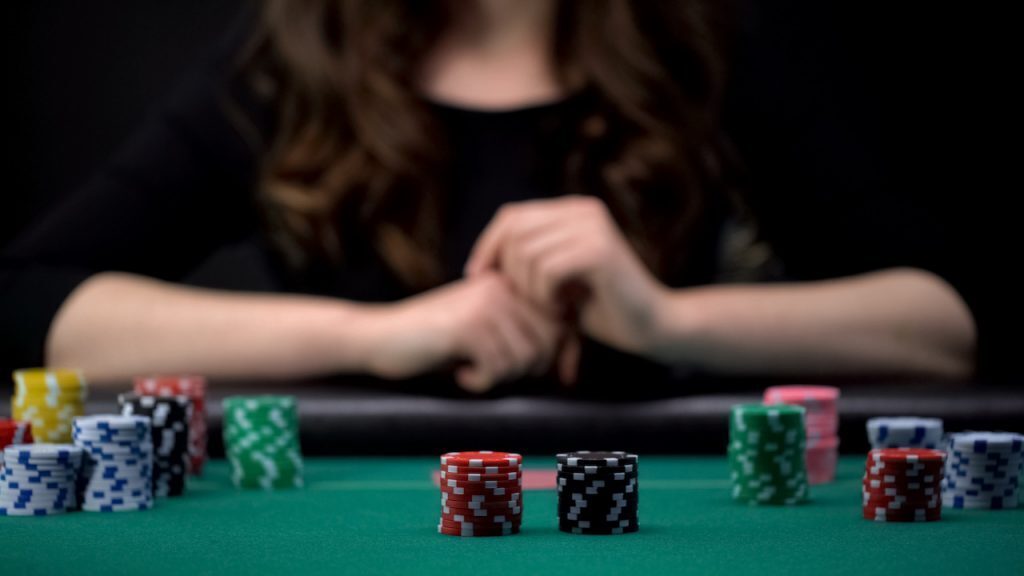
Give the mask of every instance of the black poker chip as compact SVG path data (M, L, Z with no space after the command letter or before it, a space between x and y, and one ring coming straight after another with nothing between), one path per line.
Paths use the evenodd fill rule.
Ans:
M629 522L624 525L618 524L595 525L559 520L559 529L564 532L568 532L576 534L605 535L623 534L636 532L640 529L638 522Z
M623 452L581 452L558 454L557 480L559 530L576 534L622 534L638 531L639 480L638 459L635 455Z
M601 468L585 467L572 467L567 466L561 467L557 470L558 476L577 479L604 479L627 478L634 478L638 477L638 470L634 467Z
M600 465L613 467L628 464L638 464L638 457L634 454L618 451L578 451L576 452L563 453L556 456L558 463L570 466Z
M149 417L151 421L151 434L154 449L152 471L152 488L155 496L178 496L184 494L189 466L189 457L188 453L189 441L188 424L191 418L192 403L186 396L154 396L134 394L121 394L118 399L123 414Z
M615 480L583 481L569 480L562 478L557 479L556 487L559 492L565 492L576 493L584 495L591 494L627 494L635 492L640 487L636 478L632 479L619 481Z

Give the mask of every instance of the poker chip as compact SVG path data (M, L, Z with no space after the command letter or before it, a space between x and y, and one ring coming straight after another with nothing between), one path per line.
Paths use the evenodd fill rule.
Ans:
M18 370L13 373L15 388L11 403L13 420L30 423L33 436L38 442L70 444L72 437L72 422L74 418L84 414L84 407L88 394L87 384L79 372L71 370L49 370L40 368Z
M189 445L188 424L191 418L191 402L186 396L155 396L132 394L120 394L118 399L123 415L129 416L133 415L149 417L151 421L151 434L154 447L152 480L154 496L159 497L181 496L184 492L189 465Z
M942 507L941 488L946 455L943 451L924 448L877 448L870 451L866 460L862 489L862 514L865 519L881 522L919 522L940 520Z
M812 485L828 483L834 480L838 459L839 442L838 431L838 401L840 392L838 388L826 386L776 386L765 389L763 400L764 404L784 404L802 406L805 410L805 433L806 439L805 462L807 470L808 483Z
M495 468L495 472L483 472L487 473L500 473L504 469L520 470L522 459L520 455L503 452L483 451L476 452L452 452L441 455L441 462L442 470L455 473L460 473L478 470L470 470L476 468Z
M872 448L892 448L901 447L916 448L941 449L943 434L943 420L936 418L905 417L878 417L869 419L866 424L868 440Z
M1020 494L1020 479L1024 472L1024 438L1021 434L1005 432L968 432L949 434L946 444L945 476L942 483L942 503L946 508L995 510L1014 508L1018 506Z
M558 512L559 530L575 534L607 535L634 532L638 530L638 455L623 452L578 451L556 455L556 485L558 496Z
M499 536L519 533L522 517L522 476L520 455L502 452L480 451L476 452L450 452L440 456L440 469L441 513L437 531L442 534L469 537L478 536Z
M205 377L194 375L162 375L158 376L142 376L134 378L134 393L142 395L171 396L185 396L191 401L191 417L188 424L189 434L189 470L192 475L201 475L207 455L207 426L205 404L207 385Z
M84 452L80 490L82 494L81 509L94 512L114 512L147 510L153 506L153 445L151 433L151 421L149 417L133 415L99 415L75 418L73 424L74 443Z
M805 407L786 404L743 404L733 406L731 410L728 453L733 500L753 505L792 505L804 503L809 499L808 477L805 464L806 432L804 421Z
M73 511L78 508L78 479L83 457L82 449L68 444L12 444L5 447L0 455L4 465L0 471L0 516L48 516Z
M261 489L265 490L302 487L304 467L299 440L299 425L296 399L291 396L234 396L223 399L223 428L225 452L232 469L232 481L236 487Z
M8 445L16 445L29 444L33 443L33 439L31 429L31 423L0 418L0 454ZM0 457L0 470L3 470L3 461Z

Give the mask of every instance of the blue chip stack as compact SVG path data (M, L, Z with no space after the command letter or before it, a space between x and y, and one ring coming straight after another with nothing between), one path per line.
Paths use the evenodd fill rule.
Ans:
M896 448L912 448L941 449L943 434L943 420L936 418L902 417L878 417L869 419L866 425L869 443L873 449Z
M139 416L102 415L76 418L73 427L74 444L84 449L82 509L86 511L109 512L144 510L151 508L153 503L152 479L153 469L153 449L150 418Z
M0 516L49 516L75 510L78 504L77 495L77 482L83 454L82 449L66 444L9 445L3 452L4 465L0 475Z
M943 507L962 509L1004 509L1017 507L1019 498L1019 482L1024 466L1024 435L1006 432L969 432L950 434L947 443L947 457L942 491Z

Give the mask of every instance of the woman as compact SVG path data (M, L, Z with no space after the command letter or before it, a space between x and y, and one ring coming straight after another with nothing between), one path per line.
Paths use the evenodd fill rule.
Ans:
M267 0L250 43L186 86L106 171L13 248L3 264L2 304L15 362L78 366L97 381L119 380L141 372L201 371L215 377L297 377L356 372L395 380L451 371L461 387L482 392L498 383L554 373L565 382L682 369L711 373L807 376L866 374L965 377L974 371L975 326L968 306L947 273L908 260L827 279L765 284L714 285L736 252L751 255L764 248L748 241L739 251L719 249L724 233L761 215L732 178L739 163L724 135L720 117L726 88L726 41L712 2L481 0L469 3L350 0ZM175 283L218 247L256 232L271 246L284 294L244 294L193 288Z

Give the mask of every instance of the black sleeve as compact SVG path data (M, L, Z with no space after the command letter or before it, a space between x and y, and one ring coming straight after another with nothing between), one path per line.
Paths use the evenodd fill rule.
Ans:
M84 187L76 191L13 242L0 258L0 367L41 365L46 336L55 313L73 290L89 276L102 271L124 271L172 281L180 279L222 245L251 234L259 224L253 194L259 145L238 120L252 121L255 135L265 123L265 115L235 77L236 57L243 35L233 34L186 77L97 176Z

